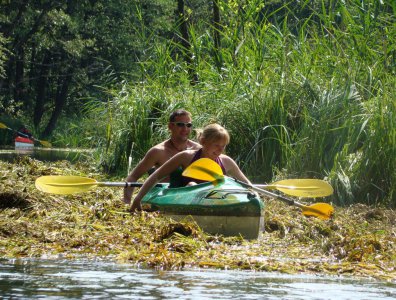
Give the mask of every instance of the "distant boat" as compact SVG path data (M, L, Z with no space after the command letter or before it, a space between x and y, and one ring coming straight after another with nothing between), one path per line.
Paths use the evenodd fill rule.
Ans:
M32 139L25 137L17 136L15 139L15 149L33 149L34 147L34 142Z

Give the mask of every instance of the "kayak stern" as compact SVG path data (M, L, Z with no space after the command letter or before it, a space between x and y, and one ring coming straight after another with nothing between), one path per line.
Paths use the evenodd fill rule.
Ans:
M15 138L15 147L16 149L27 148L33 148L34 146L34 141L28 138L18 136L18 137Z
M242 186L230 178L227 178L224 183L219 186L214 187L211 183L205 183L192 186L177 188L167 188L166 183L161 187L154 188L143 198L142 203L143 209L150 211L158 211L168 216L177 221L184 220L191 216L201 229L206 232L212 234L220 234L226 236L242 236L247 239L255 239L259 237L260 233L264 231L264 205L258 195Z

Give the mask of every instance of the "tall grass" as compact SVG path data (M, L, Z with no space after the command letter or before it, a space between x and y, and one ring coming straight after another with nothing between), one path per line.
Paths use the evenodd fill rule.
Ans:
M242 12L229 1L222 3L224 18L228 23L222 30L222 46L219 55L223 64L220 70L213 54L214 43L211 32L190 28L194 68L201 80L195 85L190 85L189 68L175 53L183 52L174 44L157 40L146 61L142 63L142 82L133 84L125 83L123 89L110 92L111 98L103 107L107 113L107 121L111 128L104 158L109 170L125 170L130 155L135 165L150 146L167 137L166 123L168 115L174 108L183 107L193 112L195 125L199 127L211 122L220 122L230 131L232 141L226 151L238 161L244 171L256 182L267 182L281 178L325 178L331 182L336 192L332 200L338 204L363 203L396 205L395 194L396 139L395 124L395 85L396 47L395 8L390 1L302 1L279 5L278 10L265 14L261 1L245 1ZM305 11L304 17L296 18L295 11ZM201 28L209 25L200 24Z

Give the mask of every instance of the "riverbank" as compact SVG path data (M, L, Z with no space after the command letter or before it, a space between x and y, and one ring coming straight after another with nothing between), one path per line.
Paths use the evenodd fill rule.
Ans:
M91 177L99 181L109 180L92 168L81 163L73 165L67 162L45 163L26 157L14 164L0 161L0 258L27 257L54 258L62 257L70 259L104 257L120 261L134 263L138 266L168 269L180 269L190 267L271 271L290 273L325 274L367 277L396 281L396 214L394 210L370 207L358 204L346 208L336 207L333 219L326 221L304 217L299 210L272 199L264 199L266 206L265 226L267 230L259 240L248 241L238 237L219 237L205 234L190 220L176 222L152 213L139 213L132 215L127 211L128 207L121 201L122 189L97 187L86 193L66 196L53 195L40 192L34 186L35 179L44 175L74 175Z

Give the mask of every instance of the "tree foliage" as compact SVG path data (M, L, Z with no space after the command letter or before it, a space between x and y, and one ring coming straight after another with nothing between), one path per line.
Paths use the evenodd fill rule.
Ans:
M112 86L125 79L136 79L139 69L138 64L147 53L149 37L142 40L142 36L148 36L154 33L164 36L170 36L172 23L167 19L174 13L175 3L169 0L155 1L120 0L100 1L89 0L73 1L2 1L0 6L1 14L0 23L1 27L0 42L0 75L0 90L2 102L0 114L15 114L33 123L36 130L47 137L53 131L60 116L64 113L74 114L81 111L84 99L102 97L98 86L105 87Z

